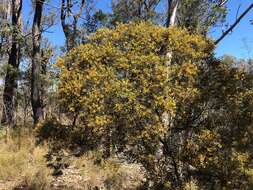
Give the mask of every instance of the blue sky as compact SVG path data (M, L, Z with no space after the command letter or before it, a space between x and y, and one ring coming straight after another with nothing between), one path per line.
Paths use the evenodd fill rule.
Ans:
M229 36L226 37L218 46L216 50L217 55L220 56L225 54L229 54L235 56L239 58L246 58L253 57L253 25L250 24L250 20L253 20L253 8L248 14L240 23ZM229 5L228 3L229 13L227 19L229 23L233 23L235 21L238 8L240 5L239 14L245 10L252 2L252 0L230 0ZM217 32L212 35L216 37L219 33ZM251 48L251 53L250 51Z
M253 19L253 9L241 22L230 35L225 38L217 47L216 51L216 55L219 56L226 54L232 55L238 58L246 58L253 57L253 25L250 25L249 21ZM232 23L235 21L238 7L240 7L239 11L239 15L253 0L230 0L228 4L229 12L227 19L228 23ZM49 29L50 33L45 33L45 35L54 45L59 46L64 45L64 36L61 28L60 23ZM110 5L111 0L96 0L96 7L100 9L106 10L108 13L111 10ZM24 17L25 19L29 18L32 22L32 16L34 16L30 14L31 0L24 0ZM213 38L217 38L220 35L221 31L220 29L216 29L216 30L210 34ZM51 0L49 4L59 8L60 3L59 0ZM53 8L48 5L46 5L46 8Z

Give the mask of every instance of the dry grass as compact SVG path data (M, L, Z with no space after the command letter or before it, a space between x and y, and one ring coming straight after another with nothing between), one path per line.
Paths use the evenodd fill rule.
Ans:
M83 185L83 189L88 189L96 187L99 189L112 190L128 190L135 189L140 186L144 178L144 175L140 165L134 164L129 164L125 162L122 162L115 157L108 160L99 164L95 163L98 157L97 153L91 152L79 158L75 158L72 162L74 167L79 169L81 174L85 179Z
M0 131L0 142L0 190L8 190L20 185L28 187L35 190L43 189L47 189L49 187L50 175L50 170L46 166L46 162L44 156L46 154L47 150L46 146L35 146L35 139L26 130L21 133L16 132L11 132L7 139L5 136L3 131Z
M93 189L116 190L129 190L136 189L141 183L143 179L143 173L139 165L135 164L129 164L120 160L115 157L103 162L98 163L100 156L98 152L91 152L86 154L79 158L71 157L68 159L70 166L63 170L63 175L57 178L52 178L52 170L47 167L47 163L44 156L48 153L48 149L46 145L42 146L35 146L35 141L34 134L24 131L21 133L16 132L18 131L11 132L7 139L5 136L5 131L0 131L0 190L10 190L16 187L26 187L22 189L37 190L52 190L56 185L64 187L63 189L70 189L72 190L77 189L88 190Z

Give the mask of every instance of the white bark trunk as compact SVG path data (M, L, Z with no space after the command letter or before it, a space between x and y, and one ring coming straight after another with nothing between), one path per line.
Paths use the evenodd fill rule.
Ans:
M179 0L177 0L173 3L172 4L173 6L171 10L170 19L170 26L175 26L176 24L176 19L177 13L179 2Z
M171 26L175 26L177 23L176 21L178 9L180 1L181 0L168 0L168 6L167 17L167 21L166 25L167 27Z

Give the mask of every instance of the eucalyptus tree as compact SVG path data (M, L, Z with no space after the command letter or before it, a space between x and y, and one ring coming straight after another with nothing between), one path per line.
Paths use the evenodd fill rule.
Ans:
M93 2L92 0L88 1L82 0L63 0L61 1L60 16L61 20L61 24L66 40L66 50L68 51L70 50L77 45L78 45L82 38L82 34L83 32L81 28L81 24L86 25L91 17L91 16L93 9Z
M43 110L42 91L42 81L40 75L41 77L42 68L41 55L40 57L41 51L41 42L42 36L41 27L43 10L43 6L45 2L45 0L36 0L35 3L35 9L33 21L32 32L32 41L33 45L32 52L32 66L31 87L31 100L33 112L33 116L34 124L37 124L43 117Z
M145 20L146 21L155 21L159 15L156 8L163 1L159 0L112 0L112 12L113 10L112 20L114 23L117 22L123 22L125 23L131 21Z
M10 49L8 55L8 62L6 74L5 78L5 82L3 96L3 101L4 107L3 105L2 123L13 124L14 122L15 99L18 85L17 84L19 66L21 57L20 50L20 34L22 31L21 11L22 9L22 0L12 0L11 5L11 28Z
M228 1L229 0L168 0L167 20L166 24L167 26L172 25L176 25L188 28L189 30L204 34L207 34L210 28L216 24L221 21L221 22L225 20L226 12L227 14L227 9L226 5Z

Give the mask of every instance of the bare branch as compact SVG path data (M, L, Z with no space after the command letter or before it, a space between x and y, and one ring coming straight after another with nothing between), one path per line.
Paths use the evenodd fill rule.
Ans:
M216 45L222 41L232 30L233 32L233 30L247 14L253 7L253 2L240 16L222 35L215 41L215 45Z
M225 5L228 1L229 0L221 0L220 5L219 3L219 7L221 7Z

